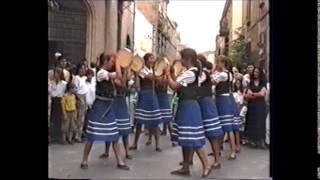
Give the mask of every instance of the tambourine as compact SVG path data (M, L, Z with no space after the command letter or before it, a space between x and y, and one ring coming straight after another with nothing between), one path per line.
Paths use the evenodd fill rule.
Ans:
M181 73L185 68L182 64L181 60L174 60L172 66L171 67L173 68L174 72L174 76L176 77L181 74Z
M129 69L130 69L135 72L138 72L143 68L144 64L144 60L138 55L134 55L136 56L132 57L131 64L130 63Z
M164 58L162 58L158 59L155 63L154 68L154 72L155 76L162 76L164 74L164 70L169 67L169 63L168 59Z
M129 49L125 48L125 49L120 50L116 55L117 60L122 68L126 68L129 67L130 63L131 64L133 54L132 53Z

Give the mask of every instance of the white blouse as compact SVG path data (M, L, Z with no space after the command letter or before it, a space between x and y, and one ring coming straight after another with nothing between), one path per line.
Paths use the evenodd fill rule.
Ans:
M74 80L74 84L75 84L77 90L77 94L81 95L85 95L88 91L88 88L86 82L86 78L88 77L84 76L80 77L79 75L76 75Z
M101 69L100 69L97 74L97 81L100 82L104 80L108 80L107 81L111 78L108 78L112 75L114 75L117 73L115 72L108 72L107 70Z
M61 80L63 81L59 81L57 84L55 81L51 81L49 85L49 90L51 94L51 97L63 97L64 94L66 89L67 83L68 82Z
M92 106L95 99L96 84L95 80L96 81L94 77L93 76L91 82L86 81L86 84L88 88L88 92L86 94L86 102L90 108Z
M212 81L216 81L217 83L227 81L228 79L228 72L222 71L224 72L217 72L213 74L210 76ZM232 79L231 75L229 80L232 81L233 77Z
M153 69L151 69L146 66L145 66L140 70L139 75L142 79L143 78L148 75L153 74Z
M206 73L202 72L202 73L199 77L199 86L201 86L201 84L205 81L207 77Z
M177 77L176 82L180 84L185 87L189 84L194 82L196 80L195 73L191 70L199 70L195 67L192 67L186 70L180 75Z

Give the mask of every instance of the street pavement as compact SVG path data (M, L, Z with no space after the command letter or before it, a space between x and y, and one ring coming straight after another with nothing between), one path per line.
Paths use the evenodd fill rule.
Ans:
M132 160L125 160L131 171L120 170L116 168L116 161L112 149L110 149L110 154L108 159L104 160L97 158L104 150L105 145L101 143L97 143L93 145L89 158L89 169L85 170L80 169L80 164L83 152L84 143L80 144L68 145L51 144L48 148L49 162L49 178L54 178L83 179L87 178L94 179L183 179L187 177L171 175L170 172L179 168L179 163L182 159L181 150L180 146L172 147L169 136L161 136L160 140L161 144L162 152L156 152L154 144L147 146L145 144L147 137L142 133L139 144L138 151L130 151L133 158ZM224 151L222 154L222 168L218 170L213 170L207 178L224 179L269 179L269 150L254 149L243 146L240 153L235 161L231 161L227 160L229 149L228 144L224 144ZM194 159L194 164L191 168L191 176L186 179L193 179L200 178L201 174L201 164L199 159L195 154ZM207 153L211 152L208 141L205 147ZM122 143L119 143L123 154L124 154ZM212 162L212 157L209 155L209 163ZM133 140L133 134L130 135L130 140Z

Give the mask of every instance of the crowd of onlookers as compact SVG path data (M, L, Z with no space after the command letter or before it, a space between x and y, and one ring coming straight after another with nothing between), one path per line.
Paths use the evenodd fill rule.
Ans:
M237 105L242 121L240 129L241 137L242 144L247 144L248 142L250 146L264 148L270 144L269 136L269 102L270 82L268 84L265 70L261 68L255 67L250 63L245 70L241 73L238 68L232 66L232 71L234 78L232 83L233 95ZM265 96L263 93L258 94L263 90L267 91ZM251 96L254 92L258 95L254 98Z
M72 144L75 142L82 142L84 131L85 120L88 109L90 109L95 99L95 68L92 63L90 68L85 59L81 61L81 63L74 65L67 61L61 53L56 53L55 66L48 71L48 114L49 136L49 141L60 141L64 144L68 143Z

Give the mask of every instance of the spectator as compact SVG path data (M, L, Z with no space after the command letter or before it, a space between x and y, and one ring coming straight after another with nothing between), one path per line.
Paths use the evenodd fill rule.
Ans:
M63 97L62 100L63 119L61 128L62 134L62 143L65 144L68 142L69 144L73 144L73 140L72 139L76 129L75 128L75 123L77 114L76 107L76 95L75 97L76 88L74 84L70 83L68 83L67 87L66 92Z
M243 81L242 81L244 89L245 87L246 89L248 85L249 85L251 77L249 76L251 76L253 72L254 66L253 64L250 64L247 66L246 73L243 77Z
M253 145L256 147L263 149L265 148L265 141L266 119L266 105L265 98L267 89L266 88L266 83L264 75L262 70L258 68L254 68L250 81L248 88L245 92L245 98L247 99L248 103L248 109L246 117L246 122L245 133L247 137L251 140Z
M54 72L54 80L50 82L49 87L49 92L51 92L51 104L50 123L50 131L51 137L50 139L54 141L60 141L61 139L61 131L62 111L61 98L63 97L66 87L67 82L65 80L64 82L63 70L60 68L56 68Z

